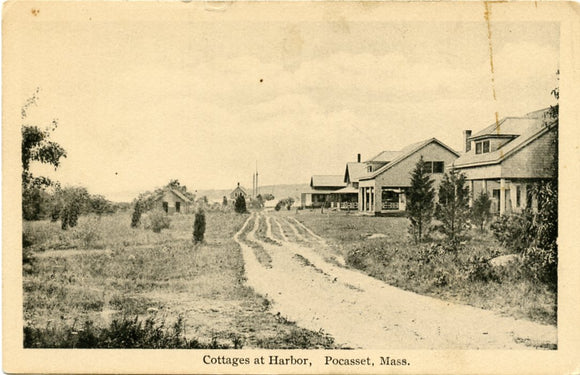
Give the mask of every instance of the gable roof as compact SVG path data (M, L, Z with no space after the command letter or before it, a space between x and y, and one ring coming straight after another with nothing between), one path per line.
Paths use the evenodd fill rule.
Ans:
M181 192L177 190L170 188L168 190L177 196L181 199L186 202L191 202L191 199L186 196Z
M501 163L503 161L533 141L552 129L554 126L546 126L546 122L551 120L545 117L546 109L543 110L532 112L524 117L510 117L502 119L498 124L492 124L476 134L476 136L471 137L470 140L477 137L482 138L486 136L492 136L496 132L501 132L508 131L512 133L513 139L503 145L493 152L478 154L473 150L462 155L453 163L454 167L461 168Z
M367 167L366 163L348 162L346 168L343 182L347 183L347 175L350 182L358 182L362 176L366 175Z
M372 179L401 162L422 149L428 145L434 142L438 144L442 147L446 149L450 152L457 156L460 154L434 137L426 140L408 145L400 151L398 156L390 162L372 173L361 178L360 180L368 180Z
M247 191L244 187L239 184L230 192L230 194L234 192L239 189L240 190L246 195L248 195Z
M385 150L376 155L370 159L365 162L389 162L393 160L400 155L401 151L391 151Z
M343 187L346 185L343 179L343 176L339 175L312 175L311 180L310 187Z

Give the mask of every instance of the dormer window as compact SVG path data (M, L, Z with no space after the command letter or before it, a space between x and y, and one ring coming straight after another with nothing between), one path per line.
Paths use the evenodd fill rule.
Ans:
M372 166L368 166L367 168L367 172L369 173L372 172Z
M476 142L475 146L475 152L476 154L489 153L490 151L490 142L489 140L485 140L487 141Z

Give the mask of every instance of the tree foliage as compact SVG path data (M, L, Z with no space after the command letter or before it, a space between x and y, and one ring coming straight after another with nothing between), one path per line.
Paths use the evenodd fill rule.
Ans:
M51 215L53 220L61 219L61 228L65 230L70 227L74 227L77 225L79 216L83 213L90 212L90 195L85 187L66 187L64 188L58 188L55 193L53 210Z
M55 169L59 167L62 158L66 158L66 151L57 143L50 140L51 133L58 127L58 120L53 120L50 125L44 130L35 125L25 124L29 108L37 103L39 89L37 89L32 97L28 98L26 102L21 109L21 118L23 122L21 129L22 140L21 147L22 175L22 200L23 218L26 220L37 220L42 218L46 213L46 197L43 192L47 187L55 185L49 178L42 176L34 176L30 170L32 164L36 162L38 163L52 165Z
M433 181L427 172L425 163L422 156L411 174L411 185L407 193L407 200L406 211L411 224L411 229L415 242L418 243L423 240L423 234L425 230L429 225L433 216L435 192L433 186Z
M452 170L443 176L438 193L438 201L436 209L436 217L442 224L437 228L446 236L449 241L451 246L456 249L465 232L469 229L469 218L470 214L469 205L469 188L466 184L466 177L463 173L459 173L454 170Z

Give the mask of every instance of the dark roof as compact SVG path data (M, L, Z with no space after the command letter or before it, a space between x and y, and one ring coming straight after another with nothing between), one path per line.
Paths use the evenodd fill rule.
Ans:
M343 176L339 175L312 175L311 180L310 187L343 187L346 185L343 179Z
M481 139L494 136L498 133L502 134L509 133L513 139L503 145L496 150L488 153L476 154L474 148L469 152L463 154L453 163L454 167L459 168L499 163L539 137L551 129L546 123L550 121L549 117L546 117L547 109L532 112L523 117L508 117L483 129L470 139Z
M361 180L367 180L372 179L381 174L385 171L391 168L428 145L434 142L438 144L452 153L458 156L460 155L457 152L451 148L435 138L431 138L426 140L409 145L404 148L400 151L398 156L390 162L373 172L361 178Z
M348 162L346 166L345 175L343 180L346 184L347 180L347 175L348 175L350 182L358 182L361 177L367 174L366 169L367 171L367 166L365 163L349 162Z

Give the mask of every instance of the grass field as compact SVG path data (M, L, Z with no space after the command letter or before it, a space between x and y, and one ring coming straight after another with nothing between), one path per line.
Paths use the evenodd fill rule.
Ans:
M114 320L130 321L154 321L160 327L173 327L178 321L182 335L206 347L257 348L334 348L333 339L327 335L302 329L283 317L272 313L269 301L245 286L244 265L239 246L231 239L249 216L230 213L208 212L205 243L195 246L192 242L193 215L172 215L171 227L157 234L143 228L130 228L130 213L101 217L81 217L78 227L63 232L58 223L43 222L25 222L23 230L30 244L23 270L25 332L30 333L26 345L33 347L63 346L72 345L65 337L81 334L86 327L109 327Z
M520 271L517 264L493 267L488 261L494 257L507 254L490 233L482 233L476 230L470 232L470 238L459 252L451 253L434 244L415 245L408 234L409 220L402 217L370 217L339 213L329 213L321 214L319 210L311 211L304 210L297 213L284 213L296 218L322 237L326 238L336 253L342 255L350 267L357 268L374 277L400 288L441 299L493 310L505 315L555 325L557 316L556 294L546 286L528 279ZM378 238L368 238L374 234L379 234Z

